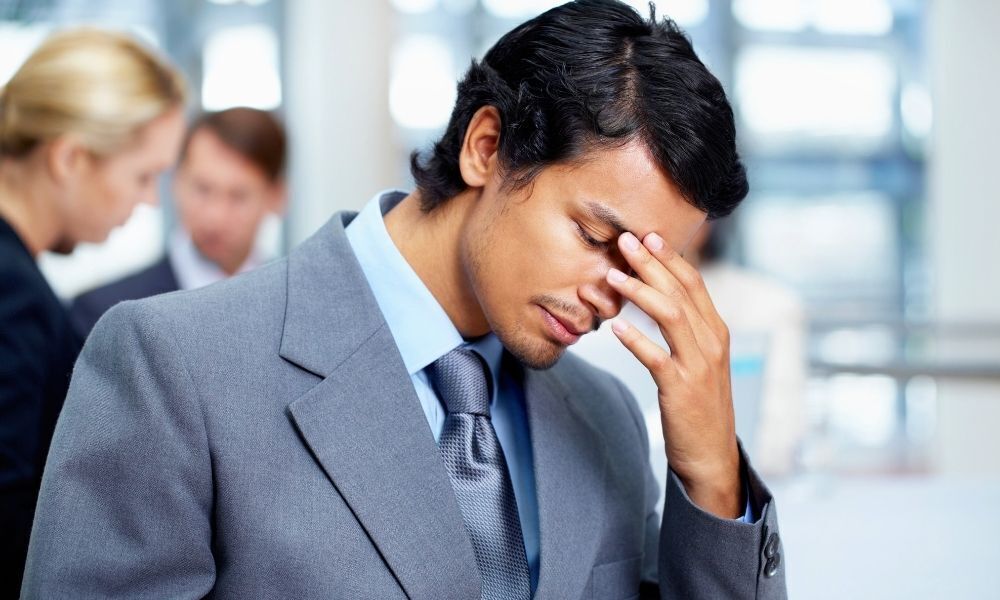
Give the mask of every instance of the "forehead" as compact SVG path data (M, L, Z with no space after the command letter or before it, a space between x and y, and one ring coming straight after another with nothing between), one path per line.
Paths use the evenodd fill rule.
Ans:
M205 127L200 127L192 133L184 156L180 166L184 169L197 171L200 176L218 179L249 179L254 181L267 179L263 171L252 161L233 148L226 144L216 133Z
M571 209L582 212L586 216L606 225L614 221L641 239L650 232L657 232L675 249L682 250L705 219L706 214L686 201L682 193L651 157L645 146L637 142L631 142L621 147L591 151L581 163L571 166L552 167L550 174L552 183L560 188L560 197L565 198Z

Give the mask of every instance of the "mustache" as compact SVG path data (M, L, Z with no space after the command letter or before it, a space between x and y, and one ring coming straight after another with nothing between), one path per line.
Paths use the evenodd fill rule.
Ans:
M600 327L603 322L601 318L589 311L555 296L543 295L534 297L532 301L547 308L553 308L559 315L571 318L575 322L590 321L590 328L586 333L595 331Z

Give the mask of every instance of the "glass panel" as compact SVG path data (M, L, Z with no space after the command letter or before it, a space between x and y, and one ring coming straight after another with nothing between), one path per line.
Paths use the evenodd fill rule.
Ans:
M737 21L746 28L760 30L798 32L810 28L826 33L865 35L883 35L891 31L893 23L893 11L887 0L734 0L732 10Z
M693 27L703 22L708 15L709 5L709 0L660 0L656 5L658 16L668 16L683 27ZM648 16L649 10L649 0L625 0L625 3L633 7L643 16Z
M220 29L209 36L204 47L204 73L202 91L202 104L206 110L220 110L236 106L246 106L266 110L276 109L282 103L282 92L278 66L278 44L274 31L267 25L249 25Z
M746 260L749 266L771 273L807 292L845 296L872 290L893 290L898 276L897 230L892 203L887 197L874 193L818 197L770 197L753 199L740 209L741 215L740 227Z
M861 327L837 329L820 336L816 343L816 356L822 360L830 362L855 364L862 363L874 364L887 362L893 359L898 353L898 341L892 329L882 326Z
M441 0L441 4L444 9L449 12L457 15L461 15L471 12L476 6L479 0Z
M890 58L878 51L806 48L787 46L750 46L738 54L735 67L737 99L742 118L755 142L767 146L835 145L865 148L885 140L891 130L893 118L895 72Z
M891 31L893 23L893 11L886 0L816 0L812 17L813 24L817 30L827 33L871 35L883 35Z
M916 442L926 442L931 440L936 427L937 413L937 382L929 376L918 376L910 380L905 386L906 410L906 431L909 438Z
M456 71L452 52L445 40L434 35L409 35L404 37L395 45L392 55L390 70L389 99L390 113L397 124L405 128L416 129L433 129L446 125L456 98Z
M933 108L930 93L926 87L922 85L912 83L904 86L901 95L900 107L902 124L908 133L919 139L925 138L930 134L933 118Z
M483 0L483 5L489 14L498 18L521 20L533 17L551 8L563 4L565 0ZM658 15L668 16L681 25L687 27L696 25L704 20L708 14L709 0L662 0L656 3ZM625 0L626 4L630 5L645 17L649 14L649 0ZM404 0L408 2L415 2L419 0Z
M51 29L48 24L38 24L24 25L7 22L0 22L0 85L5 84L27 58L32 51L38 46Z
M564 0L483 0L483 6L489 14L495 17L506 19L519 19L529 18L539 14L544 11L564 3Z
M418 14L430 11L438 5L438 0L391 0L392 7L402 13L409 14Z
M892 378L878 375L845 375L832 376L827 383L828 413L829 425L836 438L866 446L877 446L887 444L896 430L896 400L898 392L897 384Z
M804 29L808 22L807 3L801 0L734 0L732 7L733 14L739 23L745 27L753 29L788 31L798 31Z
M241 3L251 6L260 6L265 4L270 0L208 0L210 3L222 5L235 5Z

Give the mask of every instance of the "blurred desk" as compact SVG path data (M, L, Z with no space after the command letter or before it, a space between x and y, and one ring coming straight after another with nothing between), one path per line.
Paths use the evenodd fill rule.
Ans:
M995 431L1000 415L1000 323L993 322L871 321L814 321L811 325L811 371L816 381L837 393L821 398L824 423L833 423L841 440L868 439L868 446L882 445L894 448L891 468L925 470L929 468L939 473L994 475L1000 473L1000 440ZM886 412L890 402L892 413Z
M789 598L814 600L855 598L890 599L1000 599L1000 478L988 479L915 477L897 478L844 478L811 476L801 480L773 485L787 558Z

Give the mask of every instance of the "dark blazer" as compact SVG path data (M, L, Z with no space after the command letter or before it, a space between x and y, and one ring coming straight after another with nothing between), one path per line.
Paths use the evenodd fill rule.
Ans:
M43 277L32 255L9 224L0 218L0 533L0 598L17 597L44 463L57 418L64 401L73 365L82 342L74 332L65 309Z
M24 580L24 599L166 598L479 600L480 576L451 482L405 366L343 229L354 215L342 212L286 258L205 288L118 304L99 321L81 354L45 471ZM539 509L540 569L536 600L625 600L639 597L641 581L652 598L776 600L786 597L776 511L770 493L749 466L746 479L759 520L752 524L715 518L691 503L675 474L667 478L665 515L661 522L655 511L660 489L649 465L647 435L637 404L617 380L571 354L549 371L522 370Z
M87 292L74 299L70 307L70 316L73 324L80 336L85 339L100 317L110 308L121 301L139 299L178 290L179 286L173 269L166 255L157 262L143 270L116 281Z

